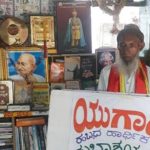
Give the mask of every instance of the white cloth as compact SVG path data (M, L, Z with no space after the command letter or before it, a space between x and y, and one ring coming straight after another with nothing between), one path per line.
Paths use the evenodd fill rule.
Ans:
M33 76L36 80L38 82L45 82L45 78L43 76L35 74L33 74ZM15 75L9 76L9 79L14 80L26 80L20 75L19 74Z
M107 91L108 82L109 78L110 71L111 69L111 65L104 67L101 72L100 75L98 83L98 86L97 90L102 91ZM135 89L135 77L136 71L133 71L130 76L131 77L126 78L128 77L125 75L125 79L126 83L125 82L126 93L134 93ZM148 80L150 86L150 67L146 66L147 70Z

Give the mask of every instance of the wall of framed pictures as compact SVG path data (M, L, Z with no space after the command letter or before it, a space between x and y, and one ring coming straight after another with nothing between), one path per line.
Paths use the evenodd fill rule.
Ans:
M0 109L2 113L0 116L10 118L6 122L15 128L15 132L10 135L10 140L16 141L17 144L12 143L11 147L19 146L15 149L30 149L28 146L27 139L24 141L18 134L20 131L24 136L26 130L30 131L32 127L26 128L22 127L27 123L25 118L26 118L32 122L33 130L37 130L38 136L32 135L35 137L42 137L42 139L37 141L42 141L41 147L36 149L45 149L45 140L43 135L47 133L46 129L47 119L50 101L50 94L53 89L89 90L95 91L97 88L97 82L102 68L107 65L113 63L117 60L118 52L116 48L116 40L117 30L113 30L113 24L112 17L102 11L100 15L91 9L97 9L95 1L63 1L41 0L1 0L0 3L0 93L3 99L0 99ZM150 2L145 0L128 0L125 7L131 8L138 8L138 18L131 13L130 17L134 23L140 26L145 36L145 50L149 48L150 30L149 26ZM123 21L118 28L120 30L125 24ZM16 140L20 138L22 142L18 146L19 141ZM33 125L42 125L37 128ZM123 15L119 15L121 20ZM95 17L96 22L92 20ZM128 16L125 20L129 20ZM17 122L21 123L19 126ZM40 128L44 128L41 131ZM37 138L34 139L36 142Z

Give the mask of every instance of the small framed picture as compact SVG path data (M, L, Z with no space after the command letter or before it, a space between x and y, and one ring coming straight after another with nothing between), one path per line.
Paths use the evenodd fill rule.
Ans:
M58 53L62 54L66 54L70 53L74 54L81 53L91 53L91 11L90 4L91 3L83 1L85 2L60 2L56 3L57 24L57 47Z
M9 49L7 52L7 69L8 79L14 80L14 81L18 80L21 81L26 81L27 85L28 83L37 82L43 82L47 81L47 68L46 61L44 58L44 53L42 49L34 48L20 48L19 50L17 49Z
M55 40L54 23L54 16L30 16L30 20L31 36L31 44L41 46L43 46L45 41L46 41L46 45L48 49L55 48Z
M12 104L13 102L13 87L14 89L13 84L14 86L13 81L9 80L0 80L0 109L1 111L1 106L8 105L8 104Z
M101 71L105 66L113 64L116 60L116 48L108 47L104 47L96 49L96 75L98 79L99 77Z

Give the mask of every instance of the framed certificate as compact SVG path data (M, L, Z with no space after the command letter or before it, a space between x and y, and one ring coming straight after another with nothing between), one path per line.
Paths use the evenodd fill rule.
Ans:
M42 46L44 45L44 41L46 41L46 45L48 49L55 48L55 40L54 23L54 16L30 16L30 20L31 36L31 44L35 45Z

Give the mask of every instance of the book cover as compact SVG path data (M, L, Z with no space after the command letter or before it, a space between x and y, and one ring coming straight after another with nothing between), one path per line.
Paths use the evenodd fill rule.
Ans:
M24 81L14 81L14 104L29 104L31 103L32 95L32 85L30 84L28 84Z
M80 75L82 80L87 80L96 79L96 59L95 55L88 55L86 56L81 56L80 67Z
M59 82L63 82L64 80L64 63L60 62L52 62L50 68L50 82L55 83Z
M65 59L65 80L80 80L80 56L66 56Z
M50 95L49 90L50 90L49 87L49 83L43 82L42 83L36 82L38 83L33 83L32 88L32 110L48 110L49 108L49 93Z
M96 50L96 74L98 79L100 74L100 73L103 68L108 65L110 65L114 63L116 59L116 48L108 47L102 47L97 49Z

